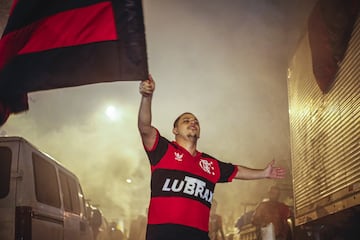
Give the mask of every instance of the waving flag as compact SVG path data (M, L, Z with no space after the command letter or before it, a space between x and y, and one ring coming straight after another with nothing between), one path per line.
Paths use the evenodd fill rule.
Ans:
M27 96L29 92L104 82L142 80L147 79L148 73L145 34L141 0L14 0L8 21L0 42L0 125L4 124L10 114L28 110Z

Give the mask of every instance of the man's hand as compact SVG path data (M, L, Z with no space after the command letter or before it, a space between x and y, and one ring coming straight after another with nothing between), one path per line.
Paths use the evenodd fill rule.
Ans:
M155 89L155 83L151 75L149 73L149 79L141 81L139 88L139 90L140 94L144 97L148 97L152 96L153 93Z
M286 173L285 169L280 167L276 167L274 166L275 160L272 160L265 169L265 173L267 178L276 179L281 179L285 177Z

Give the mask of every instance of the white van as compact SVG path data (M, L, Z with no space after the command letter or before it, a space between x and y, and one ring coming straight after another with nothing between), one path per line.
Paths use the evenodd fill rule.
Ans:
M86 211L84 196L78 179L74 174L48 155L40 151L26 140L20 137L0 137L0 240L93 240L93 234L90 225L90 220Z

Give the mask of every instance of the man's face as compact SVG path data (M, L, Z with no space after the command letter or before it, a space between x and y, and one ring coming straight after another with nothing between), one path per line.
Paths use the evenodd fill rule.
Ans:
M181 116L174 129L173 128L173 133L176 135L180 135L186 137L194 138L196 139L200 137L200 127L198 119L192 114L188 113L186 113Z

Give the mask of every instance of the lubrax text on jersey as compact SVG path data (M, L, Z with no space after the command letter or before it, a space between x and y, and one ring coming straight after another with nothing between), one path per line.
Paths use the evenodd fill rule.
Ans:
M203 181L193 177L185 176L183 180L166 178L166 179L162 188L162 191L171 192L182 192L186 194L201 198L201 199L205 200L210 203L211 203L213 195L213 192L207 188L206 187L206 182Z

